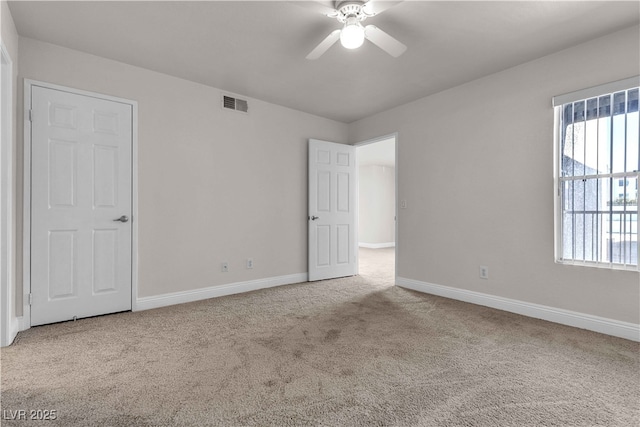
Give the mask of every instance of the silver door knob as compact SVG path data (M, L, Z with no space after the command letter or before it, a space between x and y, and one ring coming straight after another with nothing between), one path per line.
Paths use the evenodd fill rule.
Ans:
M319 219L319 217L317 216L311 216L311 218L309 219L314 220Z
M117 221L125 223L128 222L129 218L125 215L120 216L122 217L113 220L113 221Z

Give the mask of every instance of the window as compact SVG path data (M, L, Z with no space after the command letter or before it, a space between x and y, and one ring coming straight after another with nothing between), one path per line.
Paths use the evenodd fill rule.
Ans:
M640 118L638 110L639 78L633 78L603 86L573 93L554 98L558 121L557 187L558 191L557 241L556 257L559 262L621 268L638 269L638 210L637 191L631 191L637 184L640 167Z

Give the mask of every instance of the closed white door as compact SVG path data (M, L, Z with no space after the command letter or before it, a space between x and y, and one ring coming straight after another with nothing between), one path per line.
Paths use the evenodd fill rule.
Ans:
M310 139L309 144L309 213L308 222L309 256L309 281L357 275L356 205L356 170L355 147L341 144Z
M132 205L132 105L33 85L31 92L31 275L31 326L127 310L131 310L132 232L131 221Z

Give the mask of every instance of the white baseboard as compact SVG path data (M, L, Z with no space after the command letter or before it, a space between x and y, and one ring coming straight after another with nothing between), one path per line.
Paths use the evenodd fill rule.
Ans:
M23 316L17 319L18 321L18 325L19 331L24 331L30 328L30 322L27 322L27 318Z
M395 247L395 242L379 243L369 243L359 242L359 247L369 248L374 249L387 248L391 247Z
M638 342L640 338L640 325L552 307L516 300L455 288L405 278L397 277L396 284L402 287L422 292L493 308L530 317L597 332Z
M10 346L13 342L19 331L19 323L17 318L12 318L9 322L8 326L6 330L6 336L3 337L3 341L0 343L0 347Z
M18 317L11 319L8 329L8 334L6 338L6 342L0 343L0 347L5 347L11 345L17 336L18 332L25 330L29 328L24 327L24 317Z
M12 343L19 331L24 330L20 328L22 318L14 318L11 324L10 337L10 343L11 341Z
M132 311L138 311L145 310L206 299L247 292L267 288L297 283L308 282L308 273L295 274L268 278L222 285L187 291L164 294L154 296L138 298Z

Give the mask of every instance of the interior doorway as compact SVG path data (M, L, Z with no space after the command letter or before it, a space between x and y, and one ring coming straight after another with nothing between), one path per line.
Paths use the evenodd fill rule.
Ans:
M369 140L356 144L358 164L358 240L359 254L358 273L363 276L375 277L395 282L396 271L397 221L397 169L396 164L397 142L397 134L386 136Z

